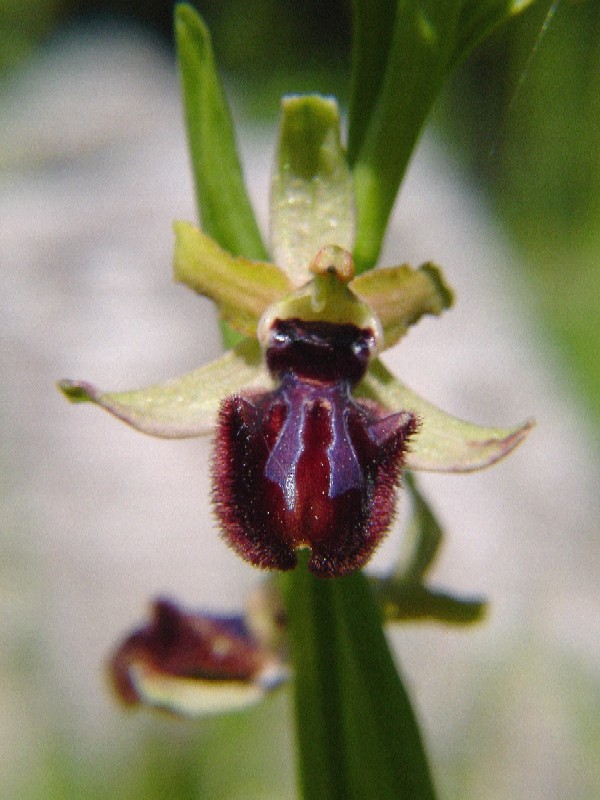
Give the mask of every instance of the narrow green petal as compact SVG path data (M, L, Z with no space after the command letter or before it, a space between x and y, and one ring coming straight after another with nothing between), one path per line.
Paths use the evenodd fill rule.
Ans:
M409 410L418 414L422 422L422 427L411 442L406 459L406 469L442 472L469 472L491 465L510 453L525 437L534 424L531 420L512 428L488 428L465 422L442 411L419 396L396 379L380 361L376 360L371 366L365 378L358 388L357 395L375 400L392 412L400 410Z
M416 323L425 314L438 315L453 304L453 294L445 283L441 272L435 264L427 263L415 270L407 265L380 268L366 272L354 279L350 285L352 291L373 308L382 324L384 332L384 347L389 348L405 334L410 326Z
M217 304L221 318L230 324L235 330L244 335L256 337L257 324L264 310L285 294L289 293L292 287L286 275L276 266L267 262L253 261L240 256L234 257L192 224L185 222L174 222L176 240L174 258L174 274L175 280L186 285L199 294L209 297Z
M262 366L260 349L256 340L247 340L215 361L169 382L134 391L113 393L105 393L87 382L61 381L58 385L67 398L74 402L93 402L138 430L153 436L164 438L183 438L199 436L211 433L214 428L220 403L226 396L238 392L242 387L271 388L270 378Z
M175 33L178 61L184 104L185 117L198 205L204 229L232 254L258 259L266 258L266 253L246 190L236 143L232 119L216 69L209 32L196 10L189 4L179 4L175 11Z
M323 246L336 245L351 251L354 244L354 200L351 177L341 143L339 111L335 100L315 95L285 97L282 102L282 114L274 174L272 179L270 208L271 252L274 261L286 271L296 286L302 285L311 277L308 268L313 258Z

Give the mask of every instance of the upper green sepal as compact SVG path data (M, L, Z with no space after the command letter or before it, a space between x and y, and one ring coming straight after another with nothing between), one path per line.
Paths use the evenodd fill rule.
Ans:
M352 179L341 142L339 109L334 99L315 95L285 97L282 101L282 110L275 166L271 183L270 223L271 254L274 260L289 276L294 285L299 286L309 280L308 267L316 253L324 246L336 245L351 251L354 245L355 215Z

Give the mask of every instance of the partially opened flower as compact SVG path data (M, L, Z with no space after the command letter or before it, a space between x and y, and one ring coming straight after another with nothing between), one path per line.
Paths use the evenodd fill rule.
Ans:
M394 344L425 314L438 314L452 303L452 296L436 266L427 263L415 270L406 265L376 269L355 277L351 251L354 236L352 184L340 144L336 104L321 98L291 98L286 101L271 203L272 247L275 264L233 257L193 225L176 222L175 278L216 302L222 319L247 338L218 360L170 382L131 392L104 392L85 382L63 381L59 386L72 401L92 401L140 431L160 437L175 438L214 434L213 498L216 515L226 541L245 559L263 568L289 569L295 565L298 548L310 548L309 568L320 576L338 576L364 565L391 525L402 469L467 472L490 465L511 451L525 436L531 423L509 428L484 428L459 420L437 409L394 378L376 355ZM310 141L310 159L306 154L306 141Z
M270 615L267 620L257 619L257 615L265 616L265 601L258 610L250 604L246 613L228 616L186 611L170 600L159 598L153 602L150 621L132 632L118 647L109 662L109 677L119 699L127 706L146 705L189 716L240 709L256 703L266 692L278 687L288 679L289 671L274 635L265 635L265 622L272 627L276 622Z

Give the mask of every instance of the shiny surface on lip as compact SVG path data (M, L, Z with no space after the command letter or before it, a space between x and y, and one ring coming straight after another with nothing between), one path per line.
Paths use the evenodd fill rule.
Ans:
M351 324L337 324L326 322L313 322L307 323L295 318L282 320L277 319L273 322L269 343L266 352L266 363L271 373L275 376L284 374L290 369L303 380L314 380L318 382L329 383L344 381L353 386L362 378L367 368L371 354L375 348L374 333L369 329L360 329Z
M294 320L275 320L266 356L267 366L281 381L273 392L228 397L221 406L213 463L213 502L225 539L244 559L264 568L290 569L296 564L296 549L307 545L312 551L309 569L322 576L340 575L365 564L389 527L394 511L396 491L408 438L418 429L417 417L408 412L387 415L374 403L359 403L352 398L351 388L362 376L368 364L371 333L352 326Z

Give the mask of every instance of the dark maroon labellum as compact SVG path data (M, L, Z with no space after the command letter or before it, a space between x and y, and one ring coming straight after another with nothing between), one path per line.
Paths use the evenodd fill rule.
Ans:
M350 324L277 319L273 324L266 353L267 366L280 385L272 392L229 397L221 405L213 468L213 496L216 513L227 541L239 554L256 566L286 570L296 566L296 548L308 547L312 550L308 568L321 577L337 576L365 565L390 525L407 441L419 426L415 414L405 411L389 415L375 403L353 399L351 389L365 374L374 345L374 333Z

